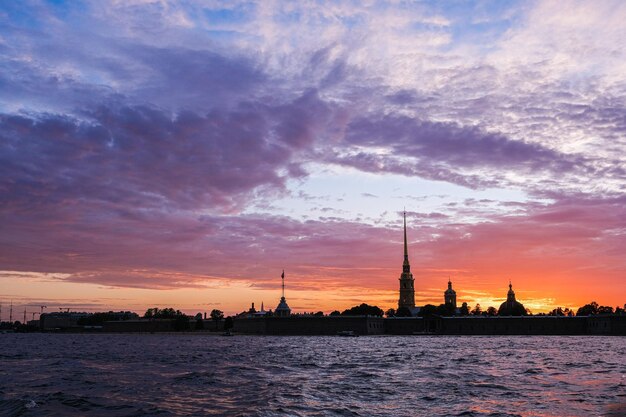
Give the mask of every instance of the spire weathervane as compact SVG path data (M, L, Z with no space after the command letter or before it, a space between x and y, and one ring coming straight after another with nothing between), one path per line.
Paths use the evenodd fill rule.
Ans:
M284 272L284 268L281 275L282 283L282 296L284 299L284 279L285 275Z

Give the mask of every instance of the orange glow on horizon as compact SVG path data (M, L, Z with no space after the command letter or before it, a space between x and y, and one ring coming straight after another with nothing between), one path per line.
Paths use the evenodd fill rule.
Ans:
M141 314L151 307L174 307L191 315L217 308L228 314L235 314L248 309L253 301L258 309L262 302L266 309L274 309L280 298L280 278L261 287L252 280L230 282L224 278L220 279L220 284L211 287L185 288L165 290L146 289L109 288L92 284L80 284L59 282L34 275L18 281L0 278L7 293L15 294L13 301L16 311L20 311L22 305L34 306L44 302L52 306L50 311L66 306L75 311L131 310ZM512 281L517 300L521 302L535 314L549 311L557 307L567 307L574 310L593 301L613 307L624 305L623 293L602 287L595 287L593 292L589 290L584 280L567 278L557 274L548 278L530 278L514 275L506 277L484 275L480 278L463 272L452 278L453 287L457 293L457 306L466 301L470 309L479 303L484 311L489 305L497 308L505 300L508 289L508 278ZM286 298L293 312L341 311L361 303L376 305L385 311L390 308L397 308L398 286L399 268L389 269L378 269L372 268L349 273L326 270L325 278L287 273L286 286ZM417 306L428 304L438 305L443 303L443 293L447 286L448 276L440 271L417 271L413 268L416 290L415 297ZM6 307L9 300L5 298L1 303ZM70 288L72 295L71 299L66 298ZM325 285L323 289L313 289L321 284ZM30 307L28 311L36 311L35 307ZM29 297L19 296L28 293ZM7 314L5 307L3 317Z

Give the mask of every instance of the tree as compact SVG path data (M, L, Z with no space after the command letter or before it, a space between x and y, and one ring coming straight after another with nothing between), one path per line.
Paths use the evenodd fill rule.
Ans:
M389 317L394 317L396 313L396 312L393 308L389 308L385 313L386 316Z
M591 302L591 303L579 308L576 313L576 316L585 316L594 315L598 313L598 308L599 308L598 304L594 301Z
M401 307L396 310L395 315L397 317L411 317L412 315L411 311L406 307Z
M314 316L319 317L323 317L324 315L325 314L321 311L319 311L315 313Z
M477 303L473 310L472 309L471 314L476 316L481 315L482 311L480 304Z
M455 310L451 305L441 304L436 308L435 314L442 316L452 316L455 314Z
M561 307L557 307L549 312L547 315L550 316L564 316L565 314L562 308Z
M224 314L221 310L215 309L213 309L210 314L211 319L215 321L215 326L217 331L219 322L220 321L224 318Z
M469 310L468 306L466 302L463 302L461 307L460 310L460 314L461 316L465 316L469 315Z
M147 310L145 314L144 313L144 318L165 319L175 319L181 316L185 316L180 310L176 310L170 307L162 309L155 307Z
M600 306L598 309L598 314L613 314L613 308L609 306Z
M421 308L418 314L423 317L430 316L436 314L437 308L436 306L431 304L427 304Z
M335 310L328 315L330 316L339 316L342 314L337 310Z
M110 311L108 312L97 312L84 317L79 318L77 322L78 325L87 326L98 326L102 325L106 321L121 321L133 319L140 317L136 314L128 311L124 312L116 312Z
M156 307L152 308L150 308L145 312L144 317L145 318L154 318L156 315L160 310Z
M496 316L497 314L497 309L495 307L491 306L486 310L486 315L489 316Z
M384 313L383 310L376 306L371 306L365 303L360 304L362 305L352 307L352 308L345 310L340 314L345 315L349 315L353 316L362 315L377 316L382 317Z

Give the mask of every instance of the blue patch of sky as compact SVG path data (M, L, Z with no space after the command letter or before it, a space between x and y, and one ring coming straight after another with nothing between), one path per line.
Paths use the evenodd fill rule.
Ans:
M253 19L256 5L250 2L249 4L238 5L231 8L207 9L202 10L201 18L208 27L206 31L210 38L215 41L222 42L226 44L230 41L235 41L246 34L238 30L239 27L244 26Z
M288 185L292 195L272 202L274 208L269 211L275 214L287 215L297 219L327 217L337 217L352 221L356 219L366 223L372 223L380 220L391 223L396 222L396 214L405 207L407 211L426 213L438 212L454 215L447 207L448 202L462 205L466 199L487 199L496 202L506 202L510 201L523 202L528 201L527 195L519 189L496 189L474 190L450 183L392 174L377 174L361 172L351 168L330 169L320 166L312 166L310 175L304 182L294 181ZM456 222L466 221L470 222L485 220L481 217L454 218ZM252 206L247 208L245 212L267 212L263 207L259 209ZM307 198L299 197L301 191Z
M72 17L78 17L88 13L88 6L80 1L49 0L34 6L26 2L16 1L0 1L0 21L6 19L13 26L27 29L42 30L46 28L49 24L47 14L50 14L61 21L68 23L72 20ZM0 24L0 34L4 33ZM80 23L80 18L75 20Z
M6 21L11 26L15 26L23 28L38 29L42 27L42 23L38 18L34 9L25 6L20 2L8 1L0 2L0 21ZM0 25L0 35L6 31Z
M523 17L524 8L529 3L516 0L492 0L488 1L469 2L465 1L438 3L432 4L432 12L441 15L450 20L451 24L447 29L453 39L444 49L451 49L464 44L479 45L485 52L489 52L496 41L500 38L512 27L517 25Z
M214 9L204 9L202 13L209 23L222 24L241 24L250 21L252 12L254 11L254 5L250 4L249 6L245 7Z
M46 1L49 6L48 11L52 12L59 20L66 21L73 16L80 16L84 14L88 13L88 5L80 1L51 0L50 0Z

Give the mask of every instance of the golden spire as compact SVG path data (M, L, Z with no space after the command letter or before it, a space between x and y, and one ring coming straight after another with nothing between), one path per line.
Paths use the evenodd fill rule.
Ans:
M407 265L409 264L408 255L407 235L406 230L406 211L403 212L404 226L404 264Z

